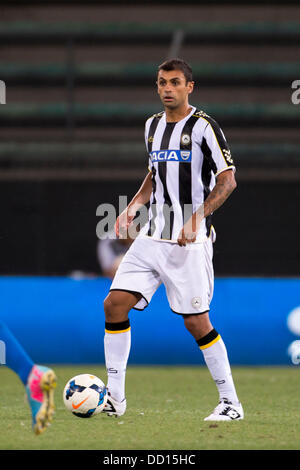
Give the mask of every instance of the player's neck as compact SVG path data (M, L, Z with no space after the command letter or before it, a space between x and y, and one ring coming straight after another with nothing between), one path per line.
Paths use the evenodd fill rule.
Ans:
M182 107L174 109L165 108L166 117L166 121L169 122L178 122L183 119L191 112L192 108L190 104L186 102Z

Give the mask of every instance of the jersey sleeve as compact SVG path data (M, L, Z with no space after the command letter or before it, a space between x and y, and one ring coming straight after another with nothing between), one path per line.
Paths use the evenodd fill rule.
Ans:
M222 130L219 126L217 122L212 119L210 119L204 131L203 139L202 141L201 148L205 158L209 160L213 171L216 176L222 172L228 169L233 169L235 172L235 165L233 161L229 147Z
M150 172L152 172L152 163L149 152L148 143L148 136L149 132L150 124L151 119L148 119L145 124L145 130L144 134L146 150L146 155L148 170Z

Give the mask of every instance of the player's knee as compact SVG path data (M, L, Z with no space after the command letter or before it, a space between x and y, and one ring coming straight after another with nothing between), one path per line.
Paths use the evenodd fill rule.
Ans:
M108 320L108 321L113 319L115 310L116 310L116 305L110 295L109 295L105 298L104 303L104 309L106 320Z
M114 294L116 293L109 293L109 295L105 298L104 302L104 306L105 318L107 322L111 322L122 321L127 318L127 313L128 313L126 308L118 297L119 296Z
M199 322L198 321L198 316L192 315L187 315L189 316L184 316L184 322L185 326L190 333L192 333L196 327L197 327Z
M208 315L208 313L204 313L206 314L192 315L184 315L183 317L185 326L190 333L194 336L197 337L202 335L202 333L207 331L207 330L212 328Z

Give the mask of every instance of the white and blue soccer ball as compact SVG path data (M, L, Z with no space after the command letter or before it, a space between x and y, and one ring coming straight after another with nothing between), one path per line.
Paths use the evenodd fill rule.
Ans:
M76 416L83 418L89 418L101 412L107 403L107 388L101 379L91 374L82 374L75 376L68 381L64 389L63 396L63 400L67 410L71 412Z

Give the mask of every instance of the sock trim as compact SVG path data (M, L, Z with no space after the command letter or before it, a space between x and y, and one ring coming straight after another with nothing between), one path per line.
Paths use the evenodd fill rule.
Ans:
M131 329L130 327L124 330L119 330L113 331L105 329L105 333L111 334L115 334L124 333L130 330Z
M196 341L198 345L201 350L208 348L214 344L218 341L219 341L221 337L215 329L212 329L208 334Z
M129 318L128 320L121 322L115 323L111 323L105 322L105 332L111 334L125 333L125 332L129 331L131 327L130 328Z

